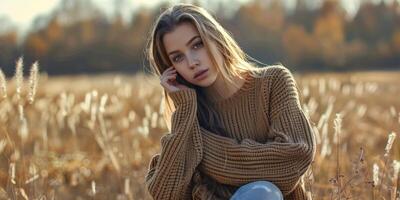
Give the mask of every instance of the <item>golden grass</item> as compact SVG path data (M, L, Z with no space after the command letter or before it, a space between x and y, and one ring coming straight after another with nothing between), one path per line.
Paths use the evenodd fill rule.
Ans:
M44 74L39 75L36 68L25 85L20 73L6 84L0 71L0 116L0 199L150 199L144 185L144 178L151 156L159 151L159 139L167 130L162 117L163 108L160 104L162 92L158 80L141 74L130 76L115 74L92 76L75 76L49 77ZM384 72L364 73L341 73L295 75L301 90L303 107L311 120L317 137L317 154L311 169L305 174L305 187L314 199L396 199L399 195L400 144L398 138L400 130L400 101L398 97L400 90L400 72ZM18 65L22 68L22 60Z

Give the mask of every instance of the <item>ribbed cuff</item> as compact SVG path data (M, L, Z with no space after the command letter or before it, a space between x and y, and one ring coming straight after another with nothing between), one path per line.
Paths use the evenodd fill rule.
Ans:
M196 100L196 92L194 89L188 88L190 89L185 89L169 93L169 95L173 101L175 106L176 108L176 106L186 102Z

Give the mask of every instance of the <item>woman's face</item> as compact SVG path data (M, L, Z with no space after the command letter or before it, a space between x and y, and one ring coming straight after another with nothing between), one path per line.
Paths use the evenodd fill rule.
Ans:
M173 66L177 71L178 74L187 81L195 85L203 87L207 87L213 84L217 78L218 72L216 68L213 64L205 46L195 26L188 22L184 22L179 25L171 32L164 35L163 42L168 56ZM221 54L218 50L214 42L210 42L210 48L218 64L222 66L223 58ZM195 76L199 73L204 71L208 70L200 76Z

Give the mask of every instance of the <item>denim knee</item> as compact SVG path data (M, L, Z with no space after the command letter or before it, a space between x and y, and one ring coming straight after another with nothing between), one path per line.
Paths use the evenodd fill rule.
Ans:
M244 185L239 188L233 195L230 200L283 200L283 196L281 192L277 186L272 183L268 181L256 181Z

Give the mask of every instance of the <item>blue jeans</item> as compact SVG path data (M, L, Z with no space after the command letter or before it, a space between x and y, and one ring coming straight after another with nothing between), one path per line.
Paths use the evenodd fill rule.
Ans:
M277 186L272 183L268 181L256 181L244 185L239 188L233 195L230 200L283 200L283 196L281 192Z

